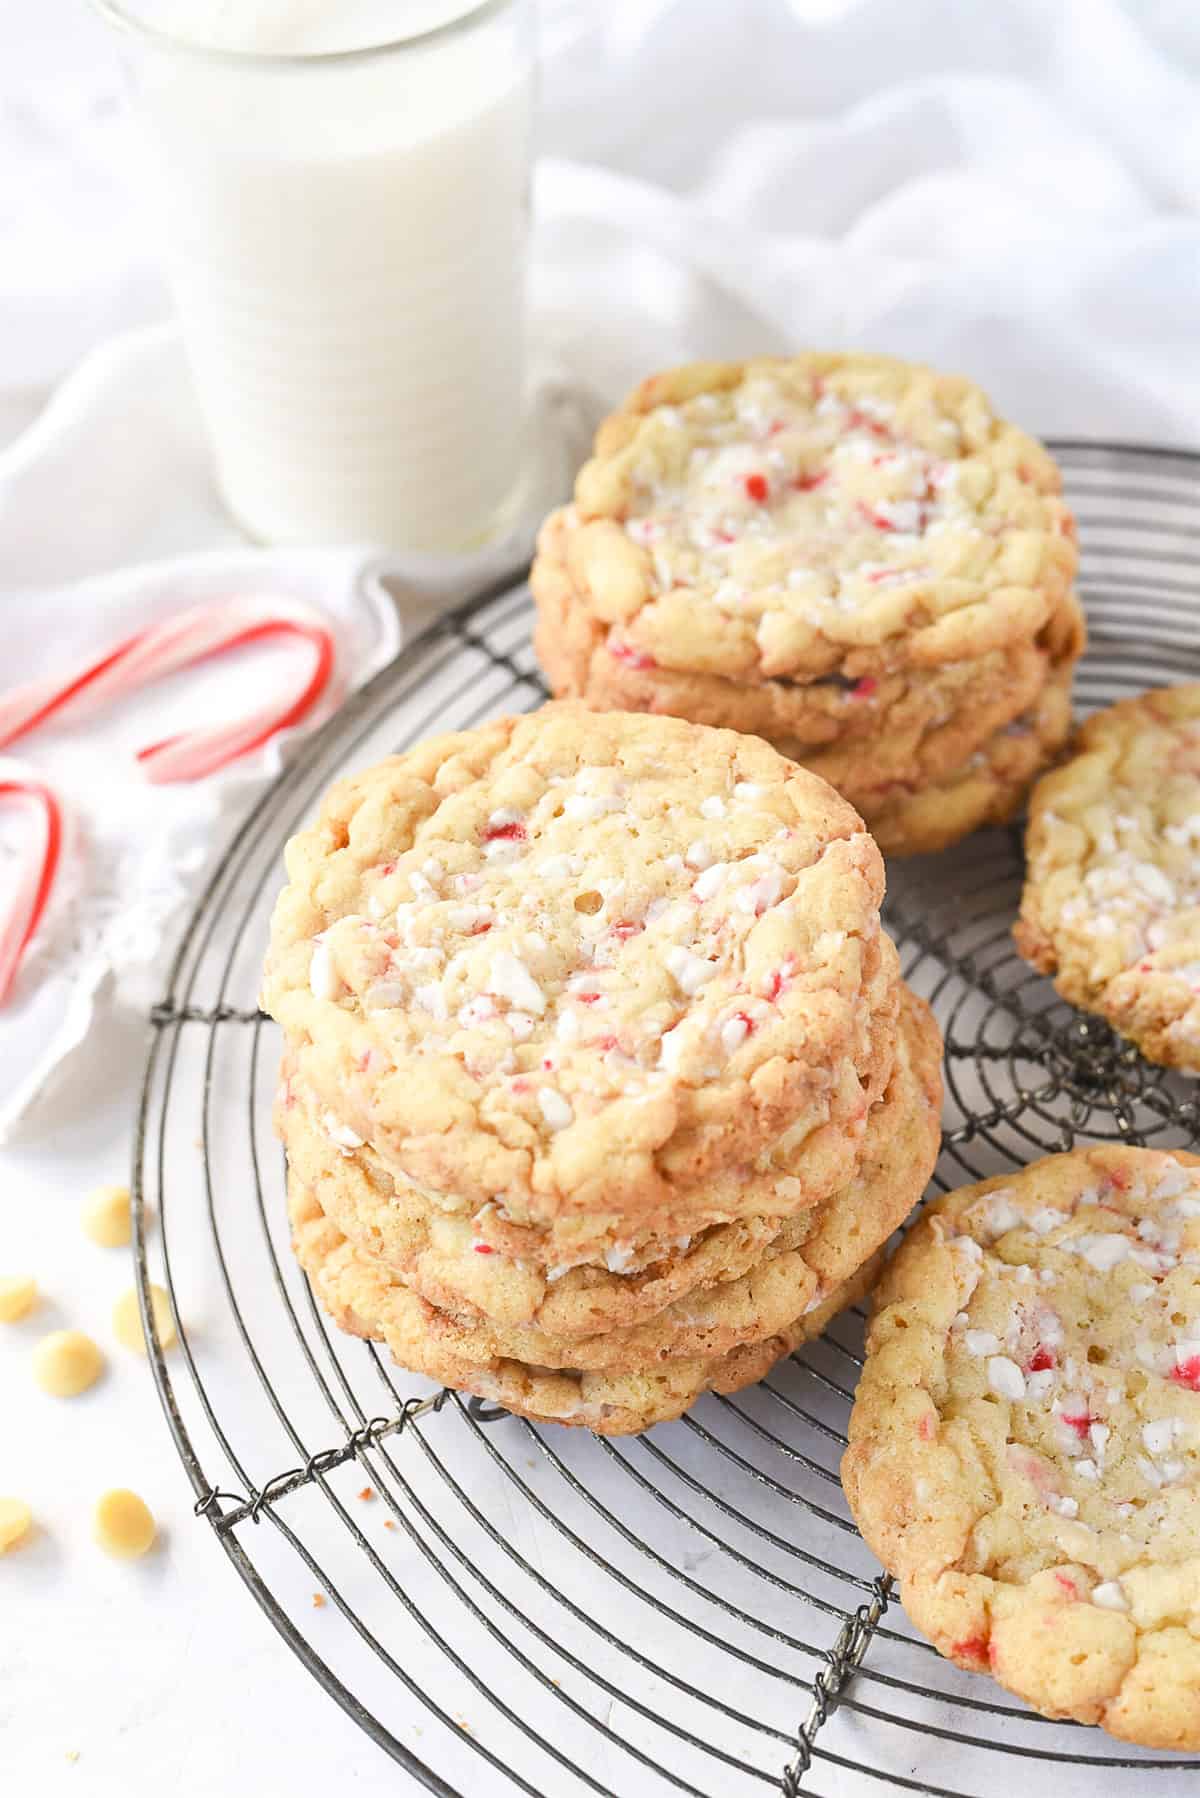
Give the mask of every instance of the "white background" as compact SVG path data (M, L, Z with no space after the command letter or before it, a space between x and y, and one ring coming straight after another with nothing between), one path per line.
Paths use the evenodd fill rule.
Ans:
M1108 0L868 0L789 6L782 0L617 0L603 8L551 7L534 296L538 360L600 400L662 361L788 344L862 342L958 367L983 379L1003 407L1037 430L1200 443L1200 23L1187 1L1121 8ZM96 1795L397 1791L405 1781L314 1686L248 1601L209 1533L191 1520L190 1498L143 1365L114 1346L107 1378L70 1406L42 1398L28 1376L30 1345L46 1327L81 1326L108 1343L110 1304L131 1281L123 1256L88 1244L76 1223L81 1196L98 1180L124 1177L143 1034L136 1020L110 1021L87 1080L3 1158L0 1271L35 1272L47 1296L38 1315L0 1338L0 1491L24 1495L38 1514L36 1538L0 1564L0 1770L13 1791ZM131 159L117 109L118 82L103 31L69 0L0 2L0 444L34 418L54 383L97 341L167 313L138 206L127 196ZM88 1505L111 1482L140 1489L163 1524L161 1548L137 1567L110 1564L89 1542ZM161 505L198 518L191 496L166 488ZM46 533L70 541L70 496Z

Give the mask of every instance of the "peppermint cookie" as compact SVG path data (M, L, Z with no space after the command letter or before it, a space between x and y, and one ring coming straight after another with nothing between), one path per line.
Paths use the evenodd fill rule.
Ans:
M418 1190L478 1207L499 1197L512 1223L544 1223L569 1214L667 1235L736 1216L816 1202L853 1173L868 1108L890 1078L898 998L895 951L877 923L884 876L879 853L855 812L825 784L757 740L665 718L593 713L571 703L430 742L339 784L288 852L289 883L276 908L263 1002L283 1026L301 1082L334 1117L347 1147L366 1142L393 1174Z
M325 1311L348 1333L385 1343L400 1364L438 1382L476 1395L533 1421L585 1427L604 1435L632 1434L677 1417L707 1391L732 1392L760 1380L779 1359L822 1331L838 1312L865 1295L876 1268L870 1261L844 1286L776 1336L718 1357L667 1360L640 1371L618 1374L547 1368L499 1358L480 1364L461 1359L429 1331L430 1306L408 1288L390 1281L375 1263L353 1248L327 1219L309 1190L294 1180L289 1182L289 1209L296 1255Z
M585 697L592 706L663 711L763 735L798 760L828 744L870 755L872 746L936 729L954 714L978 727L960 757L1028 708L1052 668L1072 663L1080 649L1061 628L1078 556L1057 468L1040 444L995 417L983 395L969 383L879 356L811 354L682 368L649 380L600 428L594 457L579 474L574 504L547 519L530 581L538 607L537 649L556 693Z
M647 1245L615 1244L600 1264L553 1267L538 1258L528 1230L521 1256L495 1249L483 1233L498 1206L488 1205L485 1218L449 1214L395 1188L365 1150L343 1151L289 1092L277 1115L293 1177L315 1197L327 1219L363 1254L430 1303L429 1334L472 1362L499 1357L584 1369L626 1369L666 1357L711 1356L780 1331L843 1284L908 1215L928 1180L939 1144L941 1038L927 1005L904 992L895 1065L887 1091L869 1114L857 1176L822 1204L787 1218L749 1219L712 1228L691 1239Z
M1200 1158L1138 1149L1089 1149L1044 1159L1020 1172L953 1193L928 1207L880 1282L842 1471L847 1497L863 1535L900 1584L907 1613L942 1652L964 1667L984 1670L1044 1715L1100 1724L1117 1737L1153 1748L1200 1750L1200 1536L1195 1495L1200 1469Z
M1117 704L1084 723L1071 760L1039 782L1032 795L1027 840L1027 876L1015 938L1019 949L1071 1002L1108 1020L1154 1061L1200 1074L1200 683L1155 691Z

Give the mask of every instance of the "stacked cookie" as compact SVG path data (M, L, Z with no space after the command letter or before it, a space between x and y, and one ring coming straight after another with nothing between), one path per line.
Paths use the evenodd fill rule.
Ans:
M982 392L967 382L879 356L809 354L683 368L651 378L601 427L570 506L553 513L543 528L531 581L539 613L537 647L555 694L582 697L592 707L661 712L757 734L828 779L857 808L886 852L905 853L942 848L982 824L1007 819L1068 734L1072 670L1083 648L1083 618L1072 588L1078 553L1057 467L1041 445L995 416Z
M857 816L825 783L757 740L668 718L592 712L568 703L429 743L340 784L288 852L289 883L277 906L263 997L287 1043L276 1120L287 1151L294 1243L320 1300L343 1327L385 1342L400 1364L523 1413L617 1434L677 1415L703 1391L749 1383L867 1287L879 1248L921 1195L937 1151L941 1042L928 1010L901 987L894 948L878 924L883 864Z

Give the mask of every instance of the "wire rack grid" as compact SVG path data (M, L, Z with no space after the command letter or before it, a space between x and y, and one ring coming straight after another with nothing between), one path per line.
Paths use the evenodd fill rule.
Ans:
M323 1321L289 1252L280 1153L269 1128L278 1039L255 999L282 848L335 776L428 735L541 703L527 589L508 583L430 625L304 749L238 832L197 907L153 1015L135 1151L136 1252L154 1377L202 1519L285 1641L364 1730L420 1786L435 1794L735 1798L764 1791L827 1798L909 1791L937 1798L989 1798L1020 1778L1031 1793L1070 1797L1192 1793L1200 1761L1127 1749L1098 1732L1038 1719L984 1679L958 1672L913 1633L850 1520L836 1476L861 1355L862 1313L850 1312L751 1390L704 1400L682 1421L627 1440L538 1427L400 1372L371 1346L342 1338ZM947 1103L936 1188L946 1190L1088 1139L1194 1147L1200 1139L1197 1086L1149 1065L1096 1021L1074 1012L1015 955L1010 936L1022 872L1016 828L982 834L937 860L893 865L887 915L909 981L933 1003L946 1038ZM1084 546L1081 582L1093 638L1076 687L1082 710L1172 679L1199 678L1200 456L1128 447L1058 443ZM168 1360L154 1336L146 1295L151 1279L168 1287L180 1341Z

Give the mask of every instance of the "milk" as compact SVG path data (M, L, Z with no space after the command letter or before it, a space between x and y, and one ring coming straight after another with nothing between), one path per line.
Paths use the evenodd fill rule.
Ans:
M532 89L527 23L522 6L493 4L475 12L461 0L421 0L405 8L280 0L189 0L155 10L149 22L173 37L170 45L139 40L138 83L172 283L225 498L252 535L270 542L373 539L395 547L440 550L464 547L501 529L513 502L522 458L523 300ZM400 46L342 59L326 53L374 45L395 31L398 12L407 28L451 26ZM235 54L197 53L180 40Z

